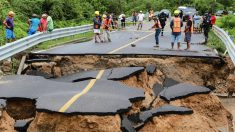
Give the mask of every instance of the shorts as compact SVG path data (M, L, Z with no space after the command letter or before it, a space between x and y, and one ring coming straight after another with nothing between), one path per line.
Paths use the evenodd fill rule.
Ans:
M185 34L185 40L184 41L188 43L192 42L191 41L191 34L192 33L188 32L186 33Z
M181 35L182 34L174 35L172 33L172 43L177 42L175 43L180 43Z
M6 38L9 39L15 39L15 35L13 30L7 29L6 30Z
M34 34L38 31L34 29L33 29L29 29L28 34L29 36Z
M94 33L96 34L100 34L101 33L100 29L94 29Z

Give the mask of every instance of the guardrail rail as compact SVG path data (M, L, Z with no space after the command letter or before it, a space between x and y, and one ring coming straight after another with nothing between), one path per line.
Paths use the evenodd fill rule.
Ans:
M43 42L60 38L71 36L84 33L91 31L92 31L93 27L93 25L86 25L82 26L72 27L57 29L53 30L53 32L42 33L42 32L34 34L34 35L23 38L11 43L7 43L6 45L0 47L0 61L4 60L11 57L12 56L16 55L16 54L26 50L30 48Z
M235 65L235 46L233 41L227 32L226 32L222 29L217 26L214 26L213 29L214 33L221 39L226 46L227 50L226 52L228 52L231 59L234 65Z

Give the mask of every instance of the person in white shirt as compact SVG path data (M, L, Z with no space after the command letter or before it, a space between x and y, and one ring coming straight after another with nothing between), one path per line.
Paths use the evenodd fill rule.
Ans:
M138 15L138 26L137 30L142 30L144 18L145 16L142 12L141 10L140 13Z

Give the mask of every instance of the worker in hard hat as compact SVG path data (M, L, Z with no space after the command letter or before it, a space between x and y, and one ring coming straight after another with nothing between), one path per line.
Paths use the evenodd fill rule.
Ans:
M111 40L110 33L109 33L111 30L111 23L107 15L104 14L103 17L103 26L102 27L104 35L103 33L104 41L104 42L108 42L106 41L111 42Z
M5 25L6 29L6 38L8 43L11 42L15 41L14 26L14 17L15 13L13 11L9 11L8 16L4 21L3 24Z
M98 37L101 43L102 42L103 44L103 41L100 34L101 33L100 30L102 23L102 19L100 15L99 11L95 11L95 16L93 20L94 26L94 31L95 37L94 35L95 39L95 43L99 43L99 42L97 38Z
M183 23L182 18L181 20L179 16L180 12L181 11L177 10L175 11L174 12L174 17L171 22L170 25L170 26L172 30L172 41L171 45L173 50L174 46L175 41L178 45L178 50L180 49L180 45L181 33L181 28L183 27Z

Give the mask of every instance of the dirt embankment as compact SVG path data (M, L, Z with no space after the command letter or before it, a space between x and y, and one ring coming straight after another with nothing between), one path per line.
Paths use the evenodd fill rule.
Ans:
M120 59L119 56L113 56L109 57L101 56L77 56L71 57L73 56L57 57L59 56L51 58L52 62L48 63L34 63L31 65L31 69L35 69L39 71L42 71L55 77L59 77L62 76L67 75L81 71L112 68L117 67L141 66L145 67L149 64L152 64L156 66L158 70L164 74L164 76L171 78L177 81L182 82L199 85L207 86L213 89L218 89L215 91L219 93L224 92L222 93L228 92L227 82L229 75L233 73L234 69L230 61L226 61L225 65L219 60L208 59L192 58L179 58L175 57L163 58L124 58Z
M121 132L121 120L119 115L113 116L83 116L77 115L71 116L59 114L41 113L37 113L36 117L29 127L27 132L64 132L68 131L73 132L111 132L111 131L116 132Z
M231 78L231 74L234 69L230 65L230 63L222 64L220 60L179 58L125 58L121 59L116 57L80 56L82 57L76 56L72 57L57 57L51 58L52 62L48 63L34 63L31 65L31 69L41 71L56 77L67 75L81 71L112 68L117 67L142 66L144 67L150 64L156 65L156 72L152 75L148 75L146 71L121 81L122 82L127 85L145 90L146 99L142 101L133 104L132 109L126 115L137 113L145 110L149 108L157 108L167 103L159 98L155 98L154 95L153 86L157 83L162 85L166 78L171 78L177 81L197 85L201 85L216 89L223 89L227 92L229 88L227 84L228 78ZM232 116L222 105L217 97L211 94L199 94L201 95L196 95L170 102L171 105L189 107L195 112L190 115L171 115L155 117L144 125L144 126L140 131L146 132L147 131L173 131L216 131L220 128L226 128L231 127L232 121ZM36 112L34 103L30 102L25 103L24 107L32 110L26 114L22 117L19 117L18 113L24 113L22 108L16 106L22 104L12 101L7 102L8 113L16 119L33 117L34 119L30 125L28 131L31 132L58 131L105 131L121 131L121 120L120 115L112 116L98 116L66 115L54 113L48 113ZM8 116L6 116L9 123L4 125L12 129L13 119Z
M0 131L3 132L15 132L14 127L15 120L11 117L10 117L6 111L4 110L5 111L1 112L0 121Z

